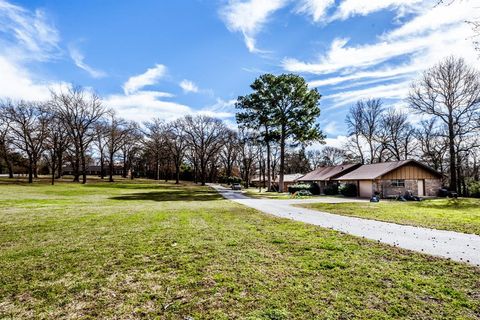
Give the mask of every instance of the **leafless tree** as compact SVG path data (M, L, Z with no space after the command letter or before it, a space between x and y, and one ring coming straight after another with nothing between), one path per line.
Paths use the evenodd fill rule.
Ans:
M56 178L61 178L62 174L63 158L64 153L67 147L68 141L68 136L64 129L63 123L61 121L57 116L56 111L52 109L47 105L47 111L48 123L47 132L44 144L46 152L45 153L45 158L47 163L50 168L51 174L51 184L54 185Z
M238 135L239 143L239 155L238 159L240 171L243 180L246 188L249 188L252 176L255 172L255 166L256 160L258 153L257 153L259 142L260 137L253 132L245 130L240 130Z
M108 152L109 166L109 182L114 182L113 175L114 175L115 163L114 164L116 154L120 151L126 138L128 134L128 123L125 119L118 118L111 109L108 113L108 118L106 126L105 142L106 148Z
M11 122L7 116L7 112L6 107L10 104L6 101L0 103L0 159L3 159L7 167L9 178L13 178L14 176L13 167L12 150L11 146L12 142L11 141L11 137L9 134L10 130Z
M220 156L224 166L225 170L225 177L232 177L233 166L237 159L239 148L239 142L237 132L232 130L228 130L225 139L223 148L221 150Z
M412 84L408 100L412 109L420 114L432 115L444 124L448 142L450 185L451 190L457 190L457 172L456 168L460 164L456 156L457 152L456 147L462 137L466 135L478 133L478 127L477 122L479 117L480 105L480 75L478 71L467 65L463 59L454 57L448 57L433 67L426 71L420 79Z
M174 163L175 169L175 176L176 184L179 184L180 178L180 168L185 156L187 147L187 142L186 140L184 123L181 119L177 119L169 124L168 129L168 143L171 155Z
M158 180L160 179L160 171L161 161L168 151L167 145L167 141L168 137L166 134L165 126L164 122L160 119L156 118L150 122L144 123L147 129L146 133L145 146L147 153L153 160L155 172L155 179Z
M93 143L98 153L99 162L100 166L100 176L103 180L105 176L105 170L106 152L107 154L106 145L107 125L104 121L100 120L95 124L94 128L94 132L95 138Z
M381 143L380 144L378 138L381 126L381 117L383 110L382 101L378 99L359 100L355 106L351 107L346 119L346 123L349 130L349 135L352 139L353 143L356 147L358 151L358 154L363 164L366 160L363 151L363 141L368 147L368 152L369 156L368 161L371 163L382 161L382 153L386 147Z
M50 104L55 109L65 128L73 145L74 168L80 169L82 176L82 183L86 183L87 151L92 142L95 138L95 125L100 118L105 114L105 109L102 105L101 100L95 93L89 92L79 87L71 88L64 91L51 91L52 97ZM79 181L80 172L76 172L74 176L74 181Z
M48 118L46 108L41 103L33 102L20 101L18 102L9 102L4 110L6 116L10 122L9 129L13 145L25 155L28 161L28 182L32 184L34 175L37 178L37 167L43 151L48 128Z
M228 129L222 121L218 119L202 115L194 116L187 115L183 119L186 140L199 165L201 185L205 185L207 177L207 167L209 163L214 157L218 155L223 145Z
M127 177L127 173L130 172L130 178L134 179L135 174L135 170L136 165L139 161L139 155L143 145L144 145L144 137L142 132L138 123L134 121L127 122L126 133L123 140L121 144L121 154L122 158L123 168L122 176L125 178Z
M392 108L382 115L381 124L380 135L383 141L379 142L386 147L386 148L395 160L406 160L411 156L414 148L414 135L415 131L412 125L409 123L407 114L403 112L399 112Z

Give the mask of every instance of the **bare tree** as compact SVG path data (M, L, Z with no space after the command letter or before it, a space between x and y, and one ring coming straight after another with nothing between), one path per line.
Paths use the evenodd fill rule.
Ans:
M10 122L9 130L11 134L12 143L19 150L25 154L28 161L28 182L32 184L34 175L37 178L37 166L42 154L44 150L44 143L47 135L48 123L48 118L46 109L41 103L20 101L16 103L9 102L5 109L6 115Z
M460 165L456 156L457 152L456 145L463 136L469 134L475 134L478 129L477 121L478 121L480 106L480 75L478 71L467 65L463 59L454 57L449 57L425 72L421 79L413 83L408 100L411 107L416 112L436 117L442 122L446 129L446 135L448 139L449 160L450 188L457 191L457 166Z
M65 151L68 140L68 136L64 129L63 124L57 116L56 112L52 109L47 107L48 117L48 122L47 133L45 137L45 158L47 163L50 168L51 174L51 183L53 186L55 182L55 178L60 178L62 169L63 168L59 167L63 165L63 154Z
M106 151L107 153L106 146L106 141L107 127L106 123L103 122L105 121L97 121L99 122L94 125L95 137L93 143L96 148L98 152L99 161L100 165L100 175L101 179L104 179L105 175L105 169Z
M79 87L75 87L67 90L58 92L52 91L52 96L51 105L55 109L65 128L73 145L74 157L74 166L78 170L75 174L74 181L79 181L80 170L82 175L82 183L86 183L87 151L95 136L95 132L94 127L98 120L104 115L105 111L100 99L96 94L89 92Z
M130 171L130 178L134 179L136 167L135 163L139 162L139 154L141 149L144 144L144 137L138 123L131 121L129 121L126 127L127 128L125 136L121 144L121 151L123 166L123 170L122 175L125 179Z
M414 145L414 139L413 139L415 131L411 124L409 123L407 114L403 112L399 112L392 108L391 107L381 118L380 135L382 138L381 144L384 145L395 160L407 160L412 153Z
M232 176L233 167L238 155L239 147L239 143L238 136L236 132L232 130L228 130L225 139L224 145L221 151L220 156L224 166L225 170L225 174L228 178Z
M175 168L175 176L176 184L179 184L180 178L180 168L186 153L187 143L185 135L185 131L184 123L181 119L177 119L170 124L168 130L168 141L170 152L171 153Z
M108 121L106 127L105 142L108 153L109 165L109 182L114 182L113 176L115 167L114 164L115 156L121 149L125 139L128 133L128 123L124 119L118 118L111 109L108 113Z
M249 188L251 177L254 173L255 167L255 163L257 155L257 151L259 136L252 132L244 130L240 130L239 135L239 166L242 178L244 182L246 188Z
M11 124L9 119L7 116L7 112L6 107L8 106L8 102L0 102L0 159L4 158L3 159L7 167L9 178L14 178L13 165L13 161L11 153L12 153L11 146L11 136L9 135L10 129Z
M209 163L220 151L223 146L228 129L221 120L203 115L194 116L187 115L182 120L184 124L186 141L194 154L199 166L201 184L205 185L207 177L207 167Z
M145 123L147 129L146 134L145 146L148 156L153 159L154 166L155 172L155 179L158 180L160 179L160 169L162 157L168 152L167 143L168 136L167 138L164 122L157 118L152 121Z

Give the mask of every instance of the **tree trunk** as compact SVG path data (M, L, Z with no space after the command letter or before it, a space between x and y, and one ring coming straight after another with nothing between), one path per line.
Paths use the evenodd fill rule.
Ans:
M449 187L451 191L457 191L457 184L456 163L456 156L455 143L454 139L455 137L453 123L453 118L452 120L450 116L449 121L448 127L449 137L449 151L450 159L449 163L450 175L450 185Z
M279 179L279 192L282 193L284 192L284 177L285 157L285 136L284 129L282 129L282 131L280 143L280 160Z
M28 183L33 183L33 161L31 157L29 157L28 172Z
M87 180L86 167L86 158L83 150L81 150L81 157L82 175L82 184L86 184Z
M176 161L175 166L176 173L175 171L176 180L175 184L179 184L180 172L180 165L179 161Z
M13 164L11 160L6 155L5 159L7 166L9 178L12 179L14 178Z
M105 175L105 170L104 157L102 152L100 155L100 176L102 180L104 179Z
M267 141L266 145L267 151L267 191L270 192L272 191L271 184L272 186L271 176L272 178L271 169L271 157L270 142Z
M62 178L63 174L63 152L59 152L57 156L57 167L58 167L56 171L57 171L57 179L58 179Z
M80 162L79 153L76 153L74 162L72 164L72 168L74 177L73 182L79 182L80 172Z
M110 155L109 160L110 158L109 167L109 182L114 182L113 175L114 172L113 153L110 153Z

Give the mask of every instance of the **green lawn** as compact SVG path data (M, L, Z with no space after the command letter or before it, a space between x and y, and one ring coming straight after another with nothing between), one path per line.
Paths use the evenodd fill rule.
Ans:
M263 214L224 199L206 187L126 181L114 184L96 183L85 185L65 183L54 186L44 184L24 185L0 184L0 319L108 318L113 319L157 318L164 319L376 319L400 318L423 319L478 319L480 315L480 268L414 253L321 228Z
M243 191L247 196L258 199L292 199L292 196L288 193L268 192L267 192L266 188L262 188L260 192L259 188L258 188L251 187L247 189L243 189Z
M321 211L345 215L391 222L408 225L420 226L438 229L449 230L480 235L480 199L436 199L426 200L419 202L409 202L383 201L379 203L368 203L370 202L354 203L327 204L323 203L307 204L301 206Z

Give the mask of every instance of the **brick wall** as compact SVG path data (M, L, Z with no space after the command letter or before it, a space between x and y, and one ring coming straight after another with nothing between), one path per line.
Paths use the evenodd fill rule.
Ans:
M439 189L442 187L442 183L441 179L426 179L425 182L425 192L427 196L437 196L438 194Z
M411 191L414 195L418 195L418 180L405 180L405 187L396 187L391 185L391 180L377 180L373 184L374 191L378 191L382 197L389 197L393 196L404 195L407 190ZM425 196L435 196L438 194L438 190L442 184L440 179L425 179Z

